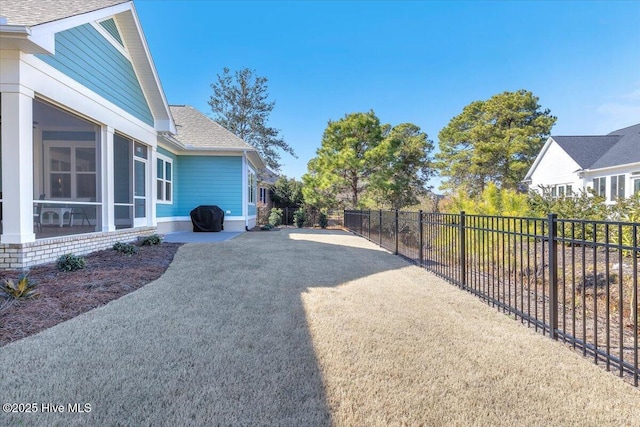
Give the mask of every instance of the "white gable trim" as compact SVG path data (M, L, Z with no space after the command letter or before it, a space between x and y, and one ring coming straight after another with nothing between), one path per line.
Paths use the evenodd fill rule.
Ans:
M133 63L132 59L129 54L114 38L99 22L94 21L90 23L94 29L100 33L104 38L126 58Z
M31 33L30 40L37 43L49 53L55 54L55 34L85 24L90 24L95 28L113 45L130 60L141 85L143 93L151 110L154 120L155 129L175 134L176 130L161 83L159 78L135 9L133 2L127 2L86 13L30 27ZM105 32L97 22L114 17L123 40L125 48L112 41L112 37Z
M55 54L55 33L70 29L94 21L105 19L111 16L131 9L133 3L127 2L94 11L50 22L31 26L33 40L39 44L46 50L52 54Z
M549 137L545 143L541 150L536 157L535 161L534 162L527 173L523 181L530 181L532 176L540 162L548 150L550 145L554 142L556 142L551 138L553 137Z
M161 82L159 77L151 54L134 5L131 2L130 15L136 27L140 42L149 67L162 104L161 110L162 109L166 116L158 119L157 114L154 114L156 130L160 132L169 132L175 135L177 132ZM140 73L137 66L137 61L132 61L132 62L140 79ZM151 102L150 106L153 110L155 103ZM127 44L127 40L125 40L125 45ZM141 83L145 84L142 80Z

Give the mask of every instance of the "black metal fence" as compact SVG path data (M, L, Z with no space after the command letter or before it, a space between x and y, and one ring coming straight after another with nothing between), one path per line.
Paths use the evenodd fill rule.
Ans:
M345 228L429 270L481 298L488 303L554 339L563 341L578 351L638 386L640 371L638 362L639 320L638 276L640 249L640 223L558 219L554 213L547 218L528 218L416 212L390 211L363 211L345 210L343 219Z

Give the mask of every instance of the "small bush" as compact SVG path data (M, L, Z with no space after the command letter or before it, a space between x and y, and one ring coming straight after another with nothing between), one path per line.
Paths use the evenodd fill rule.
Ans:
M148 236L144 237L141 241L141 245L144 246L153 246L160 245L161 243L161 237L156 234L155 234Z
M39 296L39 293L35 290L36 284L31 281L28 277L28 275L21 275L16 282L12 279L5 279L0 290L0 295L8 299L24 299L35 298Z
M84 258L77 256L73 254L66 254L59 257L57 261L57 266L58 270L67 272L79 270L86 268L86 262Z
M279 208L272 208L269 217L269 224L273 226L273 227L277 227L278 225L282 224L283 211Z
M306 220L306 214L304 210L300 208L294 212L294 221L296 225L299 229L303 227Z
M318 219L319 225L322 229L326 229L326 228L328 225L328 218L326 213L320 211Z
M261 225L261 230L265 231L269 231L273 229L274 227L270 224L266 224L262 226Z
M128 243L116 242L113 246L113 250L117 251L126 255L131 256L137 253L138 249L135 245Z

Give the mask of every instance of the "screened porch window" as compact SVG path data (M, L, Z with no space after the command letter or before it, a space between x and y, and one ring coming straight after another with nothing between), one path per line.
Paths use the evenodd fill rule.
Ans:
M131 228L135 226L141 226L146 224L147 176L147 167L148 147L116 133L114 139L114 216L116 228Z
M49 194L52 199L74 199L88 201L96 201L97 192L96 148L94 143L65 143L45 141L45 159L48 159L48 170L45 174L45 194Z
M101 151L100 128L97 124L88 121L73 113L39 99L34 99L33 106L33 221L36 238L44 238L62 235L88 233L102 229L101 189Z

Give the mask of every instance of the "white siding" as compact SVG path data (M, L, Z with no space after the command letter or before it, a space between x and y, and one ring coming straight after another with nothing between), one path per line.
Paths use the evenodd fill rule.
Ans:
M571 184L575 192L583 186L583 180L579 177L578 172L581 168L555 141L552 141L535 169L531 175L531 179L530 188L536 190L541 186L550 186L562 184Z

